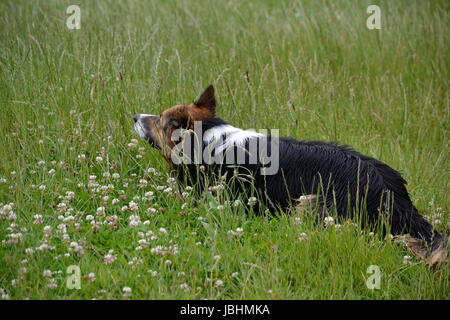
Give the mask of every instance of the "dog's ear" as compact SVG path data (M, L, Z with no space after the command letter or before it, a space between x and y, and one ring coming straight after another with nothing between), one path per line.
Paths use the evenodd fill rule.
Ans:
M213 85L209 85L204 91L201 95L199 99L193 103L198 107L209 111L214 117L215 113L216 102L215 97L215 91Z

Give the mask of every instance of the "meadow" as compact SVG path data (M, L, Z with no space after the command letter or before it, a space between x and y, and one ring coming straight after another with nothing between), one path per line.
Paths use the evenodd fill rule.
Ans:
M215 84L218 99L217 116L242 129L278 128L282 136L313 140L338 141L386 163L402 172L415 205L441 233L450 234L449 171L449 132L450 10L448 1L333 1L321 0L299 1L184 1L46 1L0 0L0 294L2 299L450 299L449 262L431 270L397 242L369 232L352 223L317 225L308 214L282 213L271 216L244 212L245 198L240 204L220 190L193 201L190 188L180 187L187 201L183 202L175 195L177 187L159 153L140 140L133 130L132 116L137 113L157 113L177 103L191 103L208 84ZM369 30L366 25L368 5L375 4L381 8L381 29ZM68 30L66 8L73 3L81 8L80 29ZM379 288L368 288L372 274L367 269L374 264L381 270Z

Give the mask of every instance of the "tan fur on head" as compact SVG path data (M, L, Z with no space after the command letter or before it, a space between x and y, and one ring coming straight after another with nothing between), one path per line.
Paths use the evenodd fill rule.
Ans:
M149 129L150 127L151 137L156 146L161 149L163 155L168 162L171 163L171 152L176 143L172 139L172 135L174 131L180 128L187 129L194 129L194 121L204 121L214 117L216 104L214 87L211 85L207 88L206 88L197 101L189 105L175 105L164 111L158 116L149 117L145 120L142 120Z

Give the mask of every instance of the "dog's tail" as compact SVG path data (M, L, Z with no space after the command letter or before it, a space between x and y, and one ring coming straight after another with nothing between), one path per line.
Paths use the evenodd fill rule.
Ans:
M390 221L391 233L401 239L404 243L415 255L424 260L431 266L436 266L447 260L448 252L448 236L443 236L436 231L433 227L418 211L413 204L406 189L406 181L401 177L400 173L396 171L384 164L377 161L373 163L382 177L384 189L388 191L388 197L385 199L387 204L391 209Z

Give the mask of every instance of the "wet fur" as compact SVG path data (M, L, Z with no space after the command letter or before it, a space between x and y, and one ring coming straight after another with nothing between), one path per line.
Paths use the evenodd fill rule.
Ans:
M207 165L203 163L204 170L199 170L200 164L191 164L178 166L171 164L179 180L198 187L201 193L206 176L226 177L228 183L235 192L248 195L252 189L257 191L262 206L272 211L289 208L296 204L296 198L307 195L315 195L318 222L329 212L336 212L339 219L355 218L355 213L359 214L359 220L364 227L374 228L381 221L387 221L390 226L389 232L394 235L410 235L402 240L418 257L429 260L430 265L437 265L445 259L447 251L447 239L434 230L428 221L421 216L413 204L406 189L406 183L399 172L377 160L359 153L349 147L328 142L314 141L299 141L292 138L279 138L279 173L274 175L263 175L259 173L260 164L241 164L237 167L220 164ZM203 133L210 129L226 125L225 121L214 117L216 104L213 90L209 86L197 103L190 107L178 106L166 110L160 117L176 118L182 126L189 129L193 119L201 119ZM248 144L261 137L250 136L242 147L248 148ZM236 175L249 176L253 177L244 181L235 179ZM208 141L201 141L202 149L208 146ZM164 123L170 123L166 118ZM191 139L195 138L192 134Z

